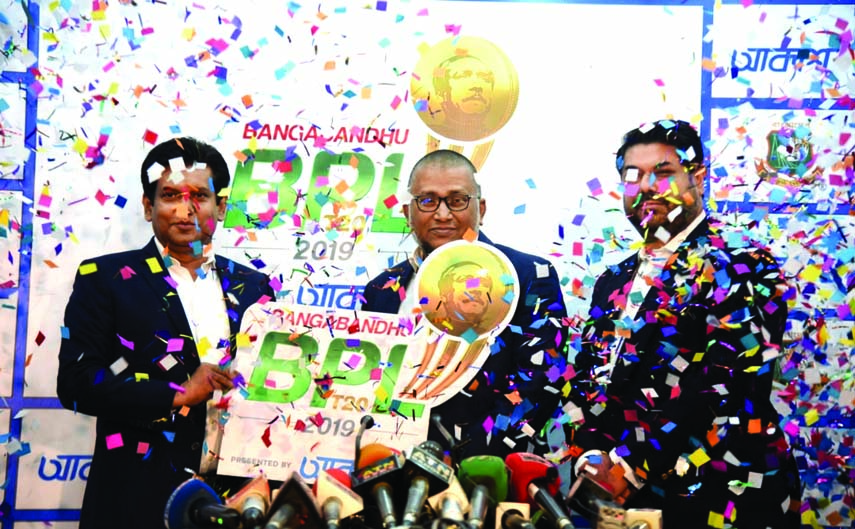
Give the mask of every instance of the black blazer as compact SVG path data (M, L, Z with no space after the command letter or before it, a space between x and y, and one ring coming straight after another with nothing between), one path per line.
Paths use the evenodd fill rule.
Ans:
M562 323L566 310L556 270L547 260L500 245L493 244L485 235L479 233L479 241L495 246L508 257L516 271L521 285L521 297L509 325L497 338L490 356L466 389L432 410L432 415L439 415L445 428L453 435L457 426L461 431L461 440L468 442L460 451L461 456L488 454L503 456L516 451L548 451L542 435L529 436L520 431L526 424L538 433L556 413L567 364L564 355L565 329ZM365 288L362 310L385 313L397 313L401 303L399 293L383 285L396 278L401 286L408 288L415 274L410 261L403 261L372 279ZM429 437L449 447L432 425ZM548 266L548 275L538 278L535 265ZM532 356L543 351L543 363L532 363ZM520 403L515 405L510 398L515 391L519 393Z
M144 248L98 257L81 263L83 270L96 267L91 273L77 273L65 314L65 325L59 356L57 392L63 407L97 417L96 443L83 502L80 529L118 527L148 529L164 527L163 514L167 499L176 486L192 475L185 469L198 470L202 453L206 414L205 403L195 406L184 416L171 409L175 390L169 385L183 383L200 364L191 330L176 291L167 281L170 277L152 239ZM263 296L274 296L266 275L217 255L216 268L225 296L232 340L238 331L243 311ZM184 340L181 349L167 354L167 344L171 338ZM178 363L166 371L159 361L170 354ZM153 273L150 263L161 269Z
M723 234L704 220L670 259L642 302L630 337L626 340L608 385L594 382L593 369L608 362L609 348L617 344L618 325L638 263L637 254L609 269L596 281L580 354L575 359L574 399L585 410L584 421L575 432L575 444L584 450L617 448L625 461L647 479L647 484L635 500L637 506L664 509L666 527L706 527L710 511L723 514L732 501L744 523L754 510L763 526L779 527L780 505L790 494L798 498L798 475L771 399L775 359L780 354L787 313L786 297L788 288L774 259L764 250L750 246L733 248ZM729 481L748 482L750 471L763 475L763 489L750 489L740 496L729 491ZM682 478L677 470L685 461L689 466Z

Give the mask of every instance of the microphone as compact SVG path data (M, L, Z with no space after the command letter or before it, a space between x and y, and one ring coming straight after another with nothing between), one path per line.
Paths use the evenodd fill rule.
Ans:
M341 520L359 512L363 509L363 501L361 497L351 490L351 478L344 470L334 468L320 472L313 488L317 501L321 506L321 510L328 529L339 529Z
M441 520L461 523L465 520L464 514L469 508L469 504L466 494L456 476L452 475L451 480L447 489L429 498L428 501L434 510L440 512Z
M351 475L351 481L353 490L363 497L372 497L376 503L384 528L389 529L396 526L397 522L393 499L392 486L400 486L400 471L404 463L403 457L391 449L379 443L371 443L363 447L361 442L364 431L374 425L374 421L370 414L362 417L356 439L354 469Z
M491 455L470 456L462 460L458 472L458 479L470 498L470 511L468 519L469 524L476 529L482 529L489 508L506 499L508 490L508 481L507 470L504 462L500 457Z
M416 524L420 513L429 495L434 495L447 489L454 474L453 469L442 461L442 447L434 441L427 440L412 448L404 464L404 472L410 479L407 500L403 514L402 521L402 526L411 526Z
M584 472L577 476L569 490L565 500L565 505L574 512L581 515L591 523L595 529L605 529L617 526L626 527L630 529L662 529L662 512L657 509L625 509L614 501L612 493L588 475Z
M164 521L167 529L204 529L213 528L240 529L240 513L235 509L225 506L215 491L203 481L195 477L189 479L180 485L173 491L168 500L164 512Z
M240 512L241 519L241 529L255 529L261 527L270 503L270 489L268 480L264 474L260 474L254 478L252 478L237 492L232 496L226 499L225 505L233 508Z
M462 452L462 450L472 439L467 439L458 443L442 423L442 419L440 415L432 413L430 419L432 424L446 443L448 447L451 458L452 465L456 466Z
M573 525L569 517L553 496L558 493L559 482L556 467L542 457L533 454L516 452L510 454L505 458L505 463L510 473L512 494L519 501L528 501L541 509L557 529L572 529Z
M529 518L529 506L527 503L501 502L497 505L496 520L496 529L535 529L534 525Z
M308 487L297 472L292 472L291 476L281 484L271 505L263 529L281 529L287 527L303 527L307 529L322 529L323 525L318 507Z

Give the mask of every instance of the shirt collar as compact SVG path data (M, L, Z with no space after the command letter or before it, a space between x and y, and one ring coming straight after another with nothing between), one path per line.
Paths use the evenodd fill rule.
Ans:
M408 260L414 271L414 272L418 272L420 266L426 257L423 250L418 244L415 249L412 253L408 258ZM492 243L479 229L477 232L477 240L492 245Z
M212 245L203 246L203 254L204 260L201 264L200 267L205 274L211 271L215 265L215 253L213 252ZM176 259L171 257L164 246L162 244L156 237L153 237L157 249L159 254L162 258L167 268L180 267L181 263Z
M420 246L416 246L415 250L412 253L408 258L408 260L413 269L414 273L417 273L421 264L424 260L424 252Z
M706 213L703 209L700 214L683 230L669 240L666 244L661 247L653 249L648 249L644 246L639 253L640 260L653 260L655 261L666 260L677 251L678 248L686 241L688 237L706 217Z

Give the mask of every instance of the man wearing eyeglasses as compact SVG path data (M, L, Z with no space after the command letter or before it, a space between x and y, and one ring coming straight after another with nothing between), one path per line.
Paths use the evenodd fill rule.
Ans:
M744 233L708 218L703 206L705 176L704 147L696 131L687 122L663 120L627 132L615 160L623 188L625 213L642 237L639 253L608 269L596 282L579 352L575 358L572 397L582 411L568 433L580 455L574 467L609 489L624 506L661 509L665 529L689 527L780 528L799 527L799 475L771 399L775 361L781 354L790 290L773 257Z
M459 445L461 456L492 454L502 457L514 451L547 452L548 420L556 413L561 386L565 383L563 376L567 367L563 351L565 336L561 323L566 311L556 270L546 259L526 254L505 246L492 243L480 230L487 204L475 179L476 167L464 156L451 150L437 150L426 155L415 164L409 177L408 190L412 198L402 209L418 246L410 257L371 280L365 288L363 310L412 316L412 309L418 304L416 287L412 282L420 264L432 251L449 242L473 238L496 247L508 257L519 277L521 296L509 326L498 336L485 363L462 391L432 410ZM443 442L441 435L432 427L429 438Z

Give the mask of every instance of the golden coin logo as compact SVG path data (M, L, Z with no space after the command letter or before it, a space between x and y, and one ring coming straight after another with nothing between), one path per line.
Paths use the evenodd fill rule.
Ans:
M519 289L516 273L506 256L493 247L479 242L455 241L444 245L430 254L419 269L417 280L419 300L422 312L437 332L463 338L470 343L479 337L502 330L510 320L516 305Z
M452 140L463 141L476 141L490 137L503 127L513 115L519 96L518 76L515 68L505 54L491 42L477 37L457 37L444 40L425 50L415 69L411 84L411 93L414 106L421 120L436 134Z

